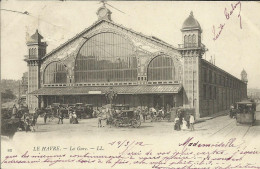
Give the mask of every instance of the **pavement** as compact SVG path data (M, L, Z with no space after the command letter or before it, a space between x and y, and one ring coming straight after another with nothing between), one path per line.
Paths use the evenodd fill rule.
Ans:
M197 119L195 123L198 122L199 122L212 119L220 116L224 116L229 114L229 110L223 110L225 111L221 111L210 115L205 117L200 117L202 118Z

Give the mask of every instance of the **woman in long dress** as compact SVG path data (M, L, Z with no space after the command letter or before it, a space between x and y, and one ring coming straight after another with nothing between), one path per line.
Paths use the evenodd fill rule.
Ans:
M76 112L73 112L73 116L72 114L73 120L73 124L78 124L78 122Z
M69 115L69 119L71 125L73 121L73 114L70 110Z
M180 121L178 116L176 116L174 123L174 130L180 131L178 130L180 130Z
M187 122L183 117L182 122L182 128L181 126L182 130L187 130L188 129L187 126Z

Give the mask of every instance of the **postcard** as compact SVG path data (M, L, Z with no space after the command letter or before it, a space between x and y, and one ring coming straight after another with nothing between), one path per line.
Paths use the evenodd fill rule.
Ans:
M164 1L64 1L1 1L1 8L1 169L10 169L132 169L233 169L260 168L260 147L259 143L260 129L260 111L259 102L260 96L259 47L260 33L260 2L228 1L222 2Z

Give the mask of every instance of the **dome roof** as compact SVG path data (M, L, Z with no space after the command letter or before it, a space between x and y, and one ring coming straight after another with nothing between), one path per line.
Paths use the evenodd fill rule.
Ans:
M35 33L27 40L27 43L38 43L42 41L40 40L44 38L39 34L38 29L37 29Z
M242 76L242 74L245 75L247 74L245 70L243 69L241 73Z
M193 29L197 29L201 30L201 28L199 22L194 18L192 10L189 16L184 22L182 26L182 30Z

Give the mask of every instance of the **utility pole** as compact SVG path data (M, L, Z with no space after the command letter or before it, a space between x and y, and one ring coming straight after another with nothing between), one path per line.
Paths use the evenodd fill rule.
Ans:
M19 87L18 100L18 105L20 105L20 98L21 100L20 95L20 79L19 82Z

